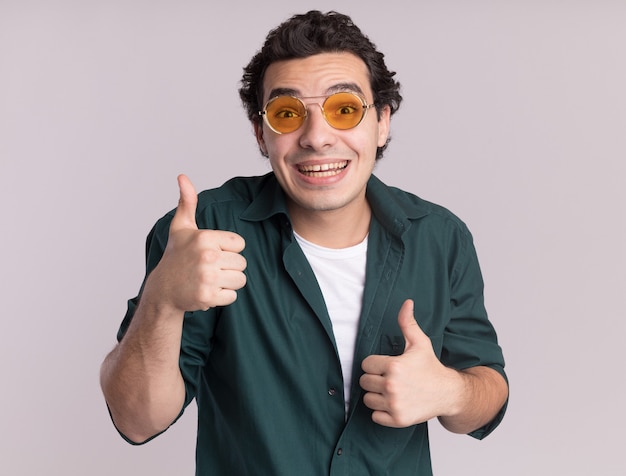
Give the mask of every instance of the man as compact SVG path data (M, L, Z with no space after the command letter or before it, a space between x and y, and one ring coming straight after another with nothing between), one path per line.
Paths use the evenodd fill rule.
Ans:
M197 474L231 475L431 475L426 421L437 417L448 430L483 438L497 426L503 415L508 393L501 350L484 308L482 280L470 233L461 221L442 208L383 184L371 174L388 143L390 118L400 105L399 85L373 45L345 15L314 11L291 18L269 34L263 47L245 69L241 93L261 151L269 160L274 172L262 177L239 178L197 196L189 178L179 175L180 205L156 224L147 242L147 275L138 298L132 300L118 336L120 342L103 363L101 374L103 391L115 425L128 441L141 444L168 428L195 397L198 407Z

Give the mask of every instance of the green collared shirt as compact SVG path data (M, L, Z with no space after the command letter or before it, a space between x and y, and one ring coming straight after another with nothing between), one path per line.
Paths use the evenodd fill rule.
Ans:
M366 278L363 303L356 344L349 411L345 419L342 372L330 320L319 286L306 258L294 238L283 193L272 173L262 177L236 178L217 189L200 193L196 219L200 228L229 230L240 234L246 241L247 282L232 305L203 312L186 312L179 365L186 383L186 406L195 397L198 406L197 475L270 475L274 476L367 475L432 475L426 423L399 429L384 427L371 421L371 412L363 403L359 381L362 360L370 354L398 355L404 351L404 340L396 319L403 300L414 299L416 320L431 339L434 350L445 365L459 369L480 365L490 366L504 375L502 353L483 305L483 283L471 236L464 224L445 209L383 184L374 176L368 183L367 196L373 211L368 244ZM147 241L147 273L156 266L165 248L172 211L156 224ZM482 439L500 423L504 409L491 423L471 434ZM118 335L120 340L133 314L138 299L132 299Z

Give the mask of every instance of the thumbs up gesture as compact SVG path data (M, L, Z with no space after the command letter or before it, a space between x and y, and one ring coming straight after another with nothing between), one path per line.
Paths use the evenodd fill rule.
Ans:
M178 180L180 191L179 204L170 226L168 242L161 261L149 276L143 294L161 305L181 312L207 309L211 307L228 305L235 301L237 296L236 291L244 286L246 282L244 271L246 267L246 259L239 253L244 249L245 243L242 237L232 232L216 230L199 230L196 222L197 194L191 181L184 175L179 175Z
M400 428L424 422L434 417L442 416L451 411L457 396L459 377L457 371L445 367L435 355L430 339L420 328L413 316L413 301L408 300L403 303L398 315L398 322L406 342L404 353L398 356L371 355L362 361L362 368L365 373L360 377L360 385L366 392L363 398L365 405L373 410L372 417L373 421L381 425Z

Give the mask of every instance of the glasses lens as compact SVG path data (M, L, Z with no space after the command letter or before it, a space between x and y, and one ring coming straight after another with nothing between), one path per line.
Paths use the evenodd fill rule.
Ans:
M346 92L341 92L329 96L324 103L323 107L327 122L334 128L342 130L349 129L357 126L363 118L365 110L362 100L354 94Z
M288 96L278 96L270 101L265 108L265 117L271 128L280 133L287 133L292 132L300 127L306 116L306 110L304 105L301 101L294 97Z

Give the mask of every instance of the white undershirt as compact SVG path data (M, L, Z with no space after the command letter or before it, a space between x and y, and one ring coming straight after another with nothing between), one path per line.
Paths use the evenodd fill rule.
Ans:
M338 249L325 248L310 242L294 233L297 240L309 262L315 274L325 301L332 325L343 374L345 403L347 413L350 397L350 389L356 337L361 310L366 271L367 237L359 244L348 248Z

